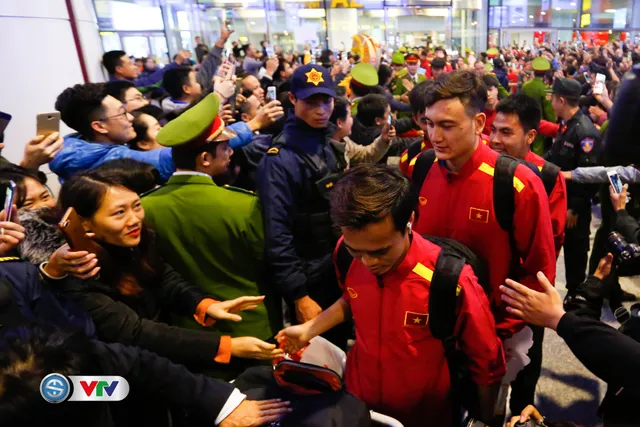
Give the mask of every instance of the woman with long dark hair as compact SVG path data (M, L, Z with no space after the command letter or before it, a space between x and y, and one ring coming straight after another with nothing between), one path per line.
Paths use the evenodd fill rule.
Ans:
M89 280L66 277L54 257L41 266L41 272L51 281L55 281L58 289L83 306L93 318L99 338L106 342L118 342L151 350L178 363L204 368L213 362L228 363L231 356L258 359L270 359L282 353L275 346L252 337L229 338L212 331L183 329L163 323L168 314L181 315L193 315L194 319L203 326L210 326L215 321L240 321L242 317L233 313L255 308L265 297L243 297L223 302L214 301L198 288L187 284L181 276L162 260L155 249L153 232L143 226L144 211L131 176L112 169L100 168L77 175L64 183L58 200L62 209L73 207L81 219L82 225L88 236L96 241L106 250L107 256L98 261L102 267L97 276Z

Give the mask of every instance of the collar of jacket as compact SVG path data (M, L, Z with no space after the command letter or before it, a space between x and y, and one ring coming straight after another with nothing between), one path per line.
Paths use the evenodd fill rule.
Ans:
M198 184L211 185L216 186L213 180L210 176L205 176L198 174L175 174L171 176L166 185L175 185L194 184Z
M450 175L452 179L465 179L470 176L473 172L477 170L480 166L487 159L486 152L494 152L487 145L483 143L481 138L478 136L478 144L476 149L471 157L462 167L457 173L451 173L443 162L438 162L440 167L444 168L444 172Z
M307 124L306 122L294 115L290 115L285 124L283 132L286 138L286 142L289 144L296 145L310 152L315 151L317 146L330 141L330 138L335 134L336 126L331 123L325 128L314 128Z

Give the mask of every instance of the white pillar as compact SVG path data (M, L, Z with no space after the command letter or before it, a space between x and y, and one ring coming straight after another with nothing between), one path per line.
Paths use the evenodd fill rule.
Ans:
M343 43L346 50L350 50L352 45L352 36L358 33L358 16L357 9L349 8L334 8L332 9L328 9L328 15L327 19L328 23L328 35L329 39L328 43L329 49L343 49Z

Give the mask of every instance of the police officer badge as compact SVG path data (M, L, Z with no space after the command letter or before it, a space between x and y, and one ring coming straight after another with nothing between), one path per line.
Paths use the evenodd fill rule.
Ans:
M322 73L313 68L310 72L304 74L307 76L307 83L311 83L317 86L324 81L322 74Z
M580 143L582 149L585 153L589 153L593 150L594 146L594 139L590 138L584 138Z

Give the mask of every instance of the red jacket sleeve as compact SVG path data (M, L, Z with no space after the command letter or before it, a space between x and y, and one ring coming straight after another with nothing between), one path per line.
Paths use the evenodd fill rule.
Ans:
M556 265L554 239L548 197L542 181L529 169L523 165L518 165L515 176L525 185L520 191L515 191L514 237L521 262L517 271L513 272L511 278L532 289L543 291L536 277L538 272L542 271L551 283L555 283ZM500 336L511 336L523 328L525 324L524 321L506 312L506 304L499 300L500 308L496 313L496 327L500 332Z
M409 168L409 163L411 159L409 159L408 149L406 149L402 154L400 158L399 167L400 171L404 174L402 175L408 176Z
M467 357L471 376L475 383L481 385L494 384L500 382L506 371L505 361L502 343L496 334L494 318L491 312L488 299L483 289L479 284L471 268L467 265L463 268L459 281L461 292L459 299L459 312L456 327L456 336L460 337L460 348Z
M555 138L559 131L559 125L545 120L541 120L538 131L538 134L547 137Z
M556 260L558 257L564 241L567 209L567 198L566 183L564 177L561 173L558 173L557 181L549 198L549 202L556 254Z

